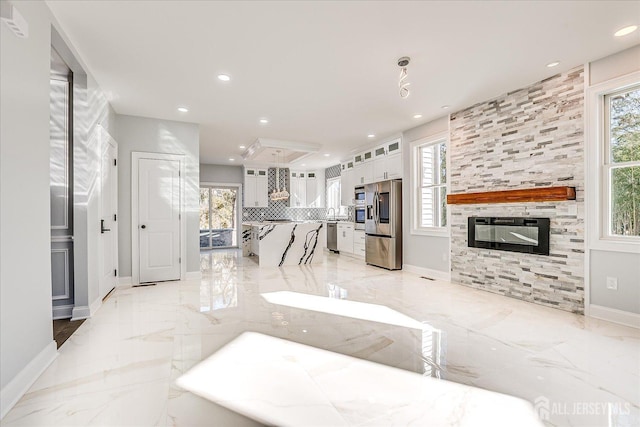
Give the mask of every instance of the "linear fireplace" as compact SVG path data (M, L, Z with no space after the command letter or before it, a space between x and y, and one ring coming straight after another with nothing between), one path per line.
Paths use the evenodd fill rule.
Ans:
M468 217L468 246L482 248L545 255L549 255L550 218L508 217Z

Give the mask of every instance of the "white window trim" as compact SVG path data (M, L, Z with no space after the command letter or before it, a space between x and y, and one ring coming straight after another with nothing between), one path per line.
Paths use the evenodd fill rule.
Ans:
M237 192L237 198L236 203L237 207L236 218L236 241L238 244L234 247L241 248L242 246L242 230L243 220L242 215L243 207L243 193L242 184L238 183L229 183L207 182L203 181L199 183L199 188L207 187L224 188L234 188Z
M335 208L335 218L348 218L347 207L341 205L341 199L342 185L341 176L331 178L327 178L325 182L326 186L325 193L326 191L325 198L326 202L325 204L327 212L330 208ZM329 192L330 182L337 182L340 186L340 190L337 196L337 203L336 207L332 206L329 206Z
M420 161L420 157L416 155L419 147L425 145L432 145L444 141L447 146L447 155L446 162L447 172L450 172L449 137L449 132L445 131L411 142L410 145L410 162L411 166L410 187L410 234L417 235L440 237L444 237L448 238L450 234L450 209L447 207L447 225L443 227L419 227L417 216L417 192L419 187ZM448 195L450 192L450 184L449 176L447 176L446 188Z
M603 210L608 209L608 203L601 203L605 191L604 187L608 181L604 175L605 168L604 163L605 150L604 137L604 127L601 119L604 113L604 95L636 85L640 82L640 72L635 72L591 86L586 91L587 114L585 115L587 134L587 138L585 162L585 185L586 227L587 247L592 250L597 250L634 253L640 253L640 238L628 236L608 236L605 230L605 221L609 214Z

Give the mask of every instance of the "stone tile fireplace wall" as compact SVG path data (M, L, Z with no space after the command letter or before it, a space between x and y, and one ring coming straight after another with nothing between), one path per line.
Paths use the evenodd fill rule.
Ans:
M453 282L568 311L582 313L584 309L584 140L583 124L584 102L583 90L584 71L582 66L516 91L452 114L450 118L450 143L449 152L452 169L449 177L451 194L555 186L576 186L576 201L505 204L450 205L451 251L451 274ZM467 247L467 220L468 216L487 216L548 217L551 223L550 256L535 255Z

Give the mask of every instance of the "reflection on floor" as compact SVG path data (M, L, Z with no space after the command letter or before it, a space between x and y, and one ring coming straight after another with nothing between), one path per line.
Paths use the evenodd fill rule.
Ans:
M534 403L547 425L640 426L640 331L443 282L428 281L405 271L392 272L364 265L361 261L329 254L324 265L260 268L237 250L208 252L201 257L203 280L159 283L156 287L119 289L60 349L60 355L4 419L1 425L212 425L257 425L251 420L176 387L176 379L247 330L427 375L519 397ZM353 303L365 303L377 306L372 311L361 305ZM347 304L326 302L330 299L347 300ZM429 327L413 327L413 320ZM376 314L380 306L387 314Z
M82 320L71 321L70 319L59 319L57 320L53 320L53 337L57 344L58 350L84 322L84 319Z

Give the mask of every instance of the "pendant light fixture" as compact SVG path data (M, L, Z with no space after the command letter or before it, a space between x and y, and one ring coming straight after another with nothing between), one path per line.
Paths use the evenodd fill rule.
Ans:
M410 93L408 86L411 84L405 80L408 78L407 67L410 61L410 58L405 56L398 59L397 63L401 70L398 83L399 89L399 93L400 97L404 99L408 97Z
M280 150L275 150L277 151L273 155L276 159L276 185L273 191L270 195L270 199L273 201L284 200L289 200L289 193L286 189L286 183L285 188L281 191L279 186L280 184L280 172L278 156L281 152Z

